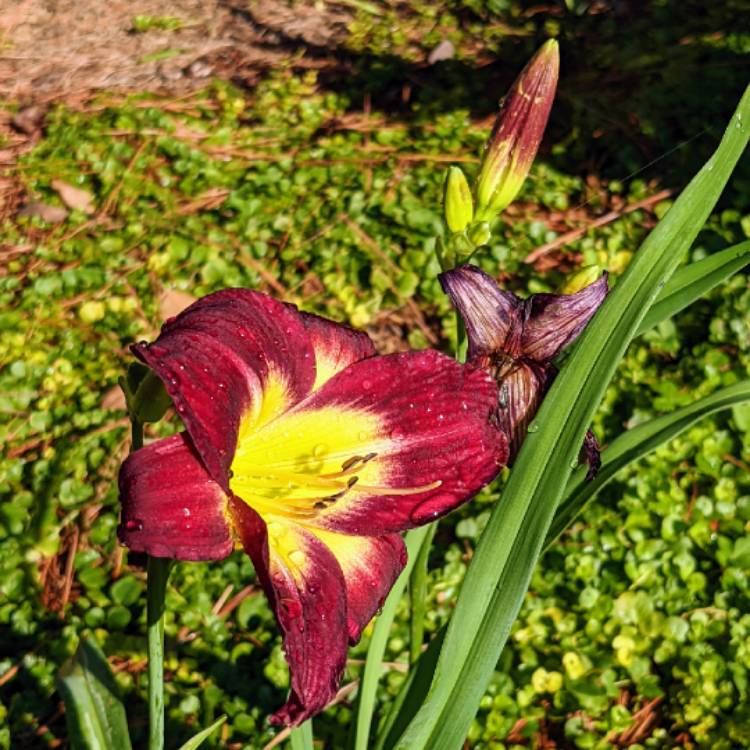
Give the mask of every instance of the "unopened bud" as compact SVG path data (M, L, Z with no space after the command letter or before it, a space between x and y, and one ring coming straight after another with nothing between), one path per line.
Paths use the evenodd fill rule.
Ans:
M444 213L446 224L452 233L462 232L473 219L473 200L467 180L461 169L457 167L450 167L447 172L444 185Z
M581 268L566 278L558 291L562 294L574 294L591 285L602 275L602 269L596 265L592 265Z
M477 219L490 221L510 204L520 189L530 169L542 139L551 108L556 88L559 69L559 54L557 41L551 40L544 44L519 75L503 102L486 147L477 183Z
M489 224L486 222L480 222L473 225L468 232L468 236L469 240L474 247L478 247L487 243L491 237L491 232Z

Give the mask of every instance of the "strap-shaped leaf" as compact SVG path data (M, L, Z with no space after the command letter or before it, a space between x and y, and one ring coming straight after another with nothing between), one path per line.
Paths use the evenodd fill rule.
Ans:
M226 715L222 715L208 727L200 731L180 747L179 750L195 750L219 727L225 722L227 717Z
M60 670L58 676L58 687L65 705L69 739L73 750L131 750L126 714L118 688L106 658L93 639L83 637L75 654Z
M737 244L678 269L666 284L641 322L636 335L641 334L684 309L736 272L750 263L750 240Z
M750 380L745 380L722 389L689 405L636 426L620 435L602 454L602 466L594 480L585 481L586 467L581 467L573 476L567 485L565 498L558 508L544 546L549 546L572 522L590 500L624 467L641 458L676 436L707 415L746 401L750 401Z
M375 705L377 687L382 671L382 663L386 645L398 605L425 539L430 531L431 526L427 525L407 532L405 539L408 556L407 563L391 590L375 622L358 695L357 718L355 729L354 750L366 750L370 747L369 736Z
M449 626L427 700L397 743L399 750L456 750L463 742L520 607L557 506L564 491L585 432L620 359L658 293L679 264L712 210L750 136L750 90L749 86L716 152L698 173L643 244L619 282L581 336L578 344L559 374L532 424L502 497L492 513L469 568Z

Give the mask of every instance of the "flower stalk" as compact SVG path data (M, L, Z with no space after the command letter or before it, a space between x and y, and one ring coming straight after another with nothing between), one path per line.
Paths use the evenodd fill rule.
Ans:
M163 678L164 646L164 619L166 586L171 566L171 559L154 557L149 556L147 566L147 619L148 665L149 723L149 750L163 750L164 744L164 682Z

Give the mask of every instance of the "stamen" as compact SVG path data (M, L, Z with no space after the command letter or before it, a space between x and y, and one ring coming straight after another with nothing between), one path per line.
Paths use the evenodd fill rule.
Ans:
M390 495L399 496L407 496L429 491L439 488L442 484L442 480L438 480L434 482L423 486L408 488L396 488L360 485L356 486L359 491L375 495L384 496Z

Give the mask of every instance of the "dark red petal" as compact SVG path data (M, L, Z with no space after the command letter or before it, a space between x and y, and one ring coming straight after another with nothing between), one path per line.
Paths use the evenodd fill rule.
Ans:
M309 394L315 379L314 356L307 331L297 310L263 294L241 289L228 289L202 298L165 325L155 343L135 345L132 349L140 359L151 367L163 381L195 445L212 477L227 490L227 476L236 445L240 418L251 408L261 408L263 390L271 377L282 381L288 406Z
M346 663L347 641L346 593L344 578L340 566L331 551L311 533L294 524L280 526L279 537L275 538L259 515L242 501L233 497L230 502L231 513L244 547L253 560L258 576L271 603L282 632L284 649L290 670L291 689L287 703L271 717L272 723L296 726L324 708L335 696ZM300 558L297 563L291 556Z
M509 466L515 460L531 423L555 373L554 367L545 368L533 362L516 362L509 371L498 379L499 395L499 405L497 413L500 428L509 436L510 447Z
M353 536L310 528L309 530L317 536L335 556L343 572L346 584L348 634L351 645L358 642L362 631L383 604L386 597L407 562L407 551L401 536L397 534L375 537Z
M473 265L462 265L441 274L439 278L442 287L460 313L466 328L468 340L468 359L494 352L503 351L514 357L520 353L520 339L522 328L524 310L522 301L511 293L501 290L494 279Z
M342 414L360 412L377 416L377 434L361 434L362 443L353 447L357 455L376 454L363 471L361 482L352 486L342 497L319 512L311 523L330 530L359 535L378 536L393 533L425 523L447 513L470 498L497 474L508 455L507 439L490 418L497 406L497 387L486 372L461 364L435 351L426 351L374 357L351 365L298 405L292 412L340 409ZM424 491L402 494L397 492L436 484L440 485ZM373 480L380 489L375 493L366 490Z
M230 528L226 518L227 497L221 487L211 479L191 443L183 433L153 443L132 453L121 466L119 477L119 489L122 508L122 519L118 531L118 540L133 551L146 553L156 557L168 557L183 560L215 560L224 558L233 551L233 543Z
M319 387L334 375L349 365L373 355L376 353L372 342L366 333L312 314L302 313L302 318L309 335L315 355L316 369L315 388Z
M534 359L539 362L549 362L566 346L573 342L592 317L605 298L608 288L606 272L596 281L575 294L567 295L537 294L526 300L528 311L528 318L524 326L521 347L523 355Z

